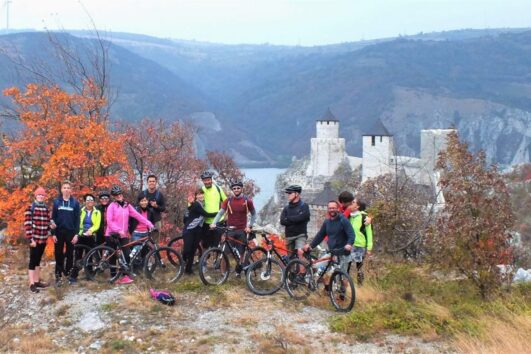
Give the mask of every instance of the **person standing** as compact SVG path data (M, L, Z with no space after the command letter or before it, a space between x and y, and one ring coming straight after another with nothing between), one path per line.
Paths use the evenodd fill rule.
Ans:
M61 196L54 200L52 212L52 228L54 228L54 234L53 238L55 245L55 257L56 263L55 270L56 284L60 285L63 274L66 277L70 275L70 272L73 265L73 252L74 250L72 242L73 238L77 235L80 223L80 206L78 201L71 195L72 190L70 181L64 181L61 186Z
M105 239L104 234L105 236L106 222L106 212L110 202L110 193L107 191L103 191L98 194L99 204L95 207L101 212L101 221L100 226L96 233L96 242L95 240L97 246L101 245L105 243Z
M340 269L348 273L348 267L351 261L350 253L352 250L352 246L354 243L355 235L352 226L347 218L343 214L339 212L339 205L337 201L330 201L327 206L329 218L325 219L320 229L311 243L303 246L303 250L306 251L313 249L323 241L325 236L328 235L328 246L330 250L344 249L346 254L340 254L339 257Z
M133 217L129 217L129 232L131 235L131 241L135 241L147 236L149 232L148 225L141 223ZM154 224L155 224L154 217L154 213L153 209L149 207L149 201L147 197L142 194L138 196L137 205L134 209L145 218ZM140 245L135 245L132 250L131 257L139 251L141 247ZM142 258L146 255L142 255Z
M292 253L302 248L306 243L308 238L307 231L307 225L310 219L310 213L309 206L301 200L300 195L302 191L302 187L298 185L291 185L283 191L288 195L288 205L284 207L281 213L280 220L281 225L285 226L286 245L291 254Z
M30 258L29 259L28 274L30 287L30 291L34 293L39 293L39 288L47 288L48 284L40 280L40 262L46 246L47 240L50 234L50 215L49 210L45 203L46 194L44 188L38 187L35 191L35 200L26 209L24 213L24 223L25 235L29 243Z
M121 187L117 186L112 186L111 193L115 200L108 206L106 215L107 223L105 234L105 239L106 245L112 248L116 248L116 241L122 246L128 243L128 239L129 217L134 217L138 222L147 226L148 230L152 230L154 226L151 222L135 210L135 208L125 201ZM129 276L125 275L116 282L119 284L128 284L134 282ZM125 248L123 251L126 261L129 262L129 249ZM110 260L111 264L116 264L116 258L114 255ZM111 272L112 276L116 275Z
M373 244L372 224L366 224L365 220L369 217L366 212L366 203L356 198L350 206L351 214L349 219L355 233L355 240L354 247L352 254L353 259L356 264L358 285L362 285L364 280L364 275L362 267L365 257L371 255Z
M244 255L245 244L247 243L247 235L250 233L256 217L256 211L252 200L243 194L243 183L240 181L233 181L230 186L233 196L223 201L221 207L211 225L210 224L211 229L215 229L216 225L225 214L227 214L227 225L234 227L234 230L229 232L232 237L241 242L234 245L239 252L242 258ZM242 267L240 262L236 267L235 271L237 276L241 273ZM251 217L247 218L250 213Z
M220 209L222 202L226 200L227 198L224 192L212 179L213 175L210 171L205 171L200 175L203 185L202 189L204 194L204 208L207 213L215 213L217 214ZM221 235L218 230L212 229L211 230L210 225L213 221L215 217L205 217L203 228L203 245L205 248L214 247L219 244Z
M166 210L165 205L165 199L163 195L157 187L157 178L154 174L150 174L147 178L147 182L148 188L141 192L137 199L138 201L142 197L146 197L149 203L148 207L152 211L154 223L156 229L157 230L153 232L152 236L155 242L159 243L159 237L162 226L162 213Z
M87 194L84 196L85 206L81 208L79 231L77 235L72 240L72 244L81 244L92 248L96 246L96 234L100 227L102 215L100 211L94 207L95 197L91 194ZM71 284L77 283L77 278L79 270L76 263L74 264L70 275L69 282ZM83 248L79 248L73 252L75 252L75 259L80 260L84 257L85 249Z
M185 225L183 233L183 239L184 243L183 248L183 258L185 262L185 274L193 274L192 269L195 254L200 242L203 238L203 226L205 218L209 217L213 217L217 215L217 213L209 213L204 210L204 191L200 188L194 194L193 199L189 200L189 205L187 211L187 216L185 219Z

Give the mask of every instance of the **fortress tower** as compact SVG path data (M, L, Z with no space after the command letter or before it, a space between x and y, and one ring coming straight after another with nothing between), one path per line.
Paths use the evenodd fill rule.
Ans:
M435 174L435 168L437 161L439 152L446 149L447 143L447 138L449 133L456 130L452 129L426 129L421 131L421 143L420 158L422 162L423 169L422 174L422 183L436 187L438 179Z
M362 165L362 181L392 172L394 167L394 150L393 137L387 130L380 120L378 119L362 137L363 146Z
M345 144L345 140L339 137L339 122L328 108L323 117L316 122L316 137L311 139L311 163L307 172L313 177L322 176L330 177L341 163L346 157Z

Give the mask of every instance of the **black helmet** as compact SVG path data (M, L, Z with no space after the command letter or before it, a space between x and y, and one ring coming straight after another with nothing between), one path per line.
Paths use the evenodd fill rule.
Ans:
M240 180L233 180L232 182L231 180L230 187L232 189L234 187L240 186L239 187L243 188L243 182Z
M121 188L121 187L114 185L111 189L111 195L115 196L119 195L124 193L123 192Z
M200 178L203 180L204 179L211 178L213 177L213 173L209 171L205 171L201 174Z
M295 192L300 194L302 191L302 187L299 185L291 185L284 189L285 194L286 193L288 193Z
M98 198L101 198L105 196L108 197L110 197L110 193L107 191L101 191L98 196Z

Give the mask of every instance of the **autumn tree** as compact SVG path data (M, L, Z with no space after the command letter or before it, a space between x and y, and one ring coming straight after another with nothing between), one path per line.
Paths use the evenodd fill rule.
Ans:
M194 138L195 130L192 125L179 121L169 123L162 120L156 120L145 119L138 123L123 125L126 137L125 143L129 163L133 171L130 181L131 193L135 195L145 188L144 183L147 175L154 174L158 176L159 186L165 195L166 201L167 215L165 225L169 228L181 226L183 213L186 207L186 196L196 188L201 171L205 168L204 162L197 158L194 148Z
M251 198L260 192L260 188L256 184L254 180L246 178L245 175L237 165L235 160L227 153L214 151L207 151L206 163L210 170L212 170L215 174L214 178L219 185L229 187L232 180L239 180L243 182L243 193Z
M46 86L34 84L27 85L25 91L15 88L5 89L4 94L12 99L21 127L19 131L12 136L4 136L2 148L2 160L0 164L0 218L7 223L7 235L18 236L22 232L23 208L32 200L33 190L39 185L47 188L50 192L48 197L54 197L53 191L58 187L61 181L67 179L71 181L76 192L84 193L119 182L126 160L122 149L123 139L121 134L110 132L106 117L102 117L101 108L107 104L105 98L94 94L99 88L91 81L86 81L82 93L68 93L56 86Z
M469 152L467 144L460 141L457 132L452 132L448 137L447 149L440 153L437 166L441 171L440 186L444 194L445 204L434 228L429 232L433 258L444 268L457 271L473 281L484 298L501 287L503 278L497 265L510 261L510 247L507 242L507 237L513 225L513 215L507 186L495 166L487 166L484 152L473 154Z
M405 258L419 259L423 252L425 232L432 221L433 210L430 206L434 200L434 194L431 189L417 184L404 173L399 172L395 174L387 174L365 181L358 190L357 197L367 202L369 206L369 212L373 219L373 229L378 241L377 245L387 253L400 254Z

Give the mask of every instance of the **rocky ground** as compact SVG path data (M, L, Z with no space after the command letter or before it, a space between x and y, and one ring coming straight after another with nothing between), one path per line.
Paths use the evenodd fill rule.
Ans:
M20 256L4 257L0 270L0 352L76 352L80 353L101 352L190 352L203 353L209 352L224 353L257 352L272 353L299 352L400 353L405 352L436 353L449 351L444 343L431 343L415 338L395 336L386 336L370 343L361 343L345 335L330 331L328 321L338 314L330 309L327 298L317 299L304 303L293 301L283 290L274 296L264 297L253 296L246 288L243 280L233 278L226 284L220 287L204 287L197 277L184 277L171 290L177 299L177 304L170 308L151 299L148 294L149 284L140 278L130 285L117 285L99 284L82 280L76 285L52 286L38 294L30 293L26 284L25 264ZM48 262L43 267L47 280L52 271L53 262Z

